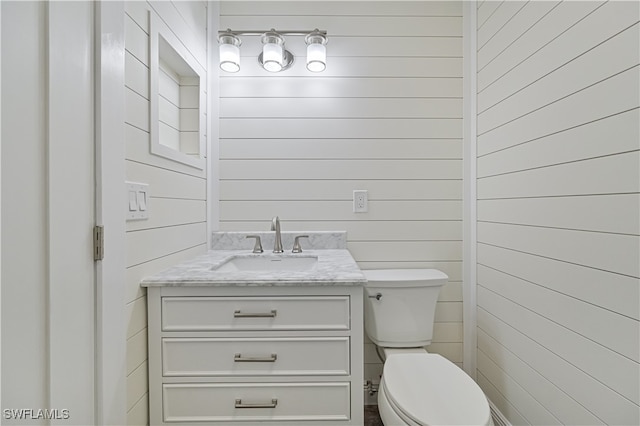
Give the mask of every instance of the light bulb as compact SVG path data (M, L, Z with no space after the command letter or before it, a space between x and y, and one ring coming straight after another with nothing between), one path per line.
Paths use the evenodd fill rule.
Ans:
M265 33L262 35L263 51L259 59L264 69L271 72L278 72L282 70L284 66L284 57L285 53L284 48L284 38L273 29Z
M283 49L282 45L275 43L266 43L263 47L263 67L268 71L273 72L277 72L281 71L282 67L283 59Z
M326 66L326 47L327 39L325 35L317 29L305 36L305 41L307 45L307 69L312 72L321 72L325 70Z
M220 68L224 71L234 73L240 71L240 51L239 47L241 43L239 38L232 34L224 34L219 37L219 44Z
M321 72L325 70L326 66L326 47L322 44L315 43L307 45L307 69L312 72Z

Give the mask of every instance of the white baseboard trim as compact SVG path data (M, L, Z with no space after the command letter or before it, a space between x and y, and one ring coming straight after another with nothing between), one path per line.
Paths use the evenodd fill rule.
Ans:
M511 424L506 418L492 401L487 398L487 399L489 403L491 415L493 420L494 426L512 426Z

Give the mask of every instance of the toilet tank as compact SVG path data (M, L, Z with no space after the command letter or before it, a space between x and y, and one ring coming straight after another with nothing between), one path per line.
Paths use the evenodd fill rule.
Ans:
M436 269L394 269L392 270L363 270L367 280L364 293L364 321L366 333L375 344L382 347L421 347L431 343L436 303L441 288L448 280L448 275Z

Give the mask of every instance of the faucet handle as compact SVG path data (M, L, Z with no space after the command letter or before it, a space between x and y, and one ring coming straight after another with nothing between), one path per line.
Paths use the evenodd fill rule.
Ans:
M309 238L309 235L298 235L300 236L296 236L294 240L294 245L292 251L292 253L301 253L302 251L302 247L301 247L299 239L302 238Z
M247 239L252 238L256 239L255 240L255 245L253 249L253 253L263 253L263 249L261 243L261 239L259 235L250 235L246 236Z

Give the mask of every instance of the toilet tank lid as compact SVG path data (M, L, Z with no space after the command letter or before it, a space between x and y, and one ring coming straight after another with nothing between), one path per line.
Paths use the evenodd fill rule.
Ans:
M448 276L442 271L435 269L382 269L378 270L362 270L368 282L373 284L385 282L389 285L395 285L392 283L405 283L407 286L417 285L421 282L428 282L421 285L440 285L448 280Z

